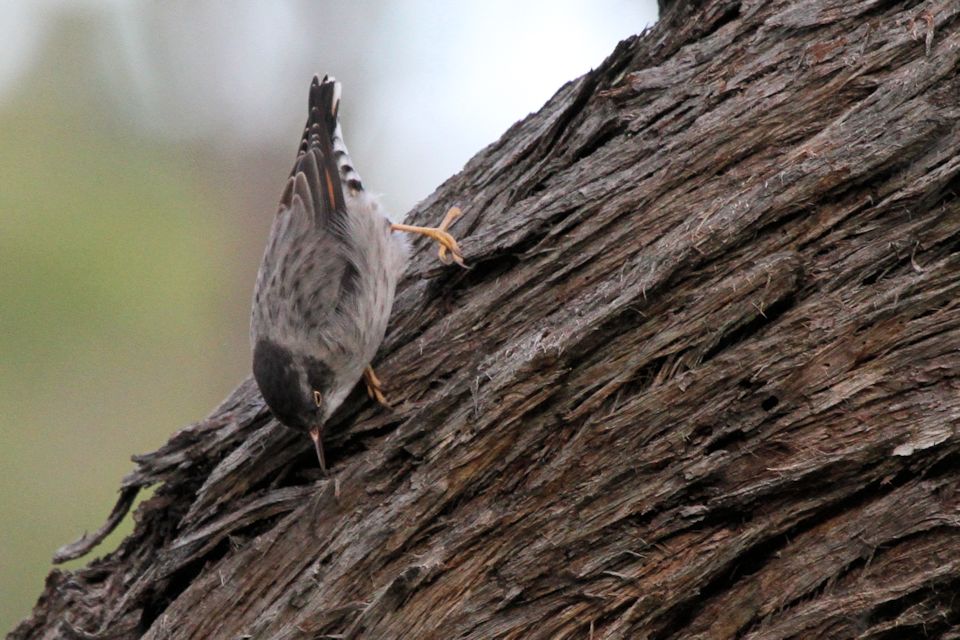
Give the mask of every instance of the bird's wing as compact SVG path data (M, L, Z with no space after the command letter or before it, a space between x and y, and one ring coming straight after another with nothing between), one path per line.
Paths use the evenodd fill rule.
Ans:
M314 223L318 226L339 233L346 210L342 183L333 141L337 134L340 87L336 81L326 76L322 81L315 76L310 88L308 120L305 126L296 161L281 198L278 214L292 208L294 196L300 196L306 211L312 214Z
M339 105L339 85L331 79L315 77L310 90L309 115L294 168L285 186L258 276L253 317L253 334L305 332L311 334L321 333L356 291L359 276L356 267L348 257L351 241L345 231L346 208L341 177L331 136L337 129L337 113Z

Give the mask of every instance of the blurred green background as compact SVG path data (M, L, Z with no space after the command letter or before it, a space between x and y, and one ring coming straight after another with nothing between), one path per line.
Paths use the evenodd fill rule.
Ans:
M176 428L203 417L248 373L247 325L250 293L266 234L303 125L308 84L314 72L333 74L344 83L343 115L346 138L363 177L394 211L405 211L515 121L538 108L562 84L599 63L622 40L656 19L655 1L447 3L381 1L218 3L35 0L0 3L0 437L0 631L10 630L29 610L41 590L53 550L101 524L114 503L120 478L131 469L130 455L158 448ZM130 529L129 521L92 555L106 553Z

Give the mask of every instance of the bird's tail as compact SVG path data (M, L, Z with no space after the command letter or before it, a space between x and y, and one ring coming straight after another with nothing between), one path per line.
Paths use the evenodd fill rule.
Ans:
M315 75L311 85L309 99L309 114L307 126L307 131L313 122L315 115L319 116L332 144L333 153L342 183L354 191L363 191L363 186L360 176L354 167L343 138L338 116L340 103L341 85L333 77L325 76L321 79ZM308 143L305 130L305 137L301 144L301 151L305 151Z

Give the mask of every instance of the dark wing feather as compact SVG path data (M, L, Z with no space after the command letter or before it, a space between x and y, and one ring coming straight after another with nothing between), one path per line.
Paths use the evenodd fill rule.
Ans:
M295 164L281 198L280 211L291 209L294 195L298 195L317 226L339 233L342 226L340 223L346 208L341 180L333 146L333 136L337 126L337 115L339 107L339 93L336 82L326 77L321 81L315 76L311 85L309 101L309 113Z

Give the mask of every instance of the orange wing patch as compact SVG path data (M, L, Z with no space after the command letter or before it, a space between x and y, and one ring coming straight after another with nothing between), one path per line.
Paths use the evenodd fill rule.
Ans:
M325 164L324 169L325 178L329 199L329 201L333 206L337 201L335 194L335 188L333 180L330 174L329 168Z

